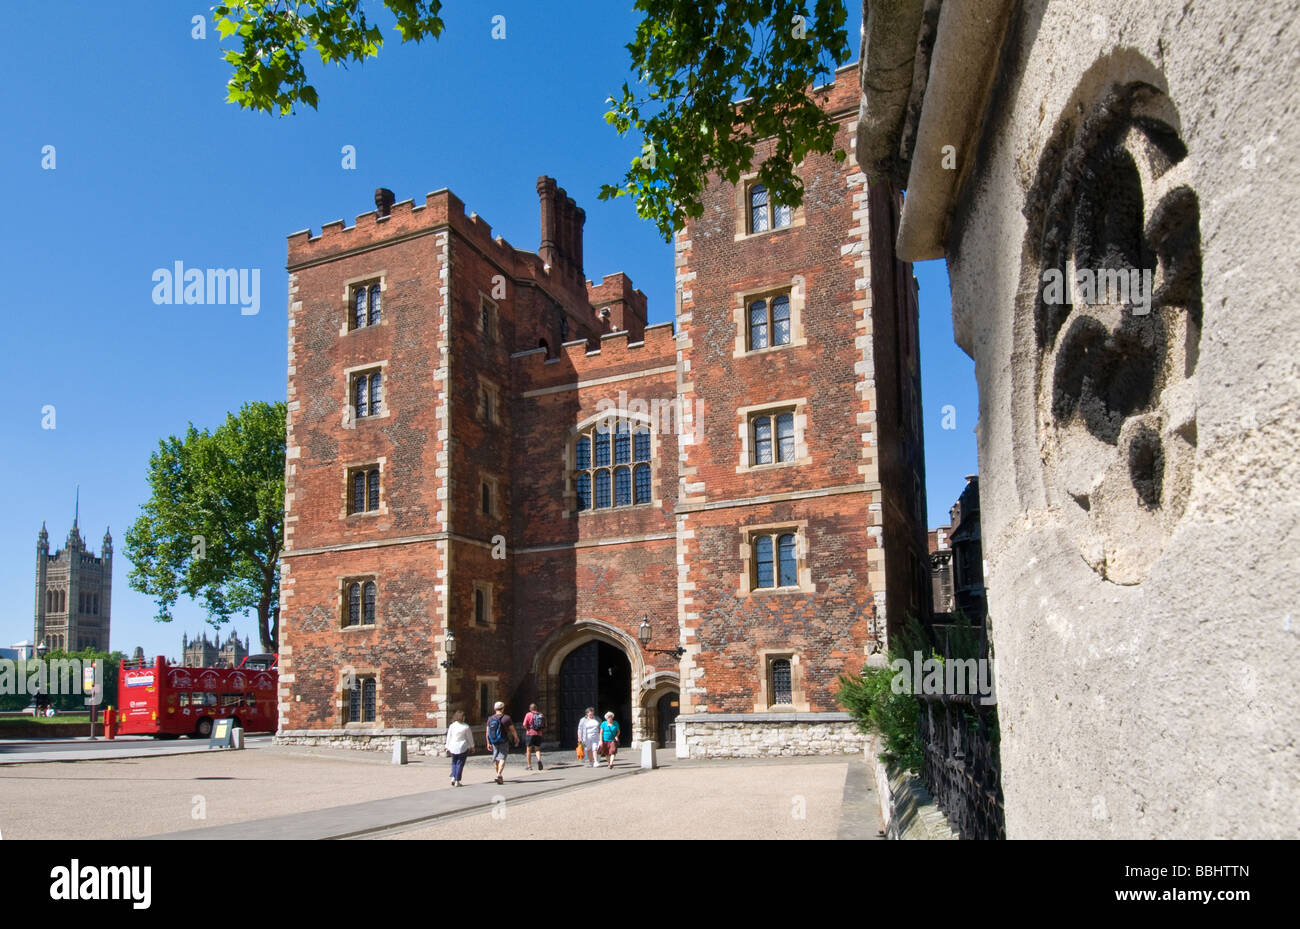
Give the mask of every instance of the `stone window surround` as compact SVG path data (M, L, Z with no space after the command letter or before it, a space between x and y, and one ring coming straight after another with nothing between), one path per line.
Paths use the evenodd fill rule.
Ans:
M480 292L479 309L475 323L476 329L482 336L485 343L494 344L500 342L499 305L486 295ZM483 322L483 315L482 310L486 307L489 311L489 329L485 330Z
M740 474L807 465L813 462L806 442L808 398L793 398L791 399L741 407L737 409L738 433L740 440L740 456L736 472ZM773 415L790 411L794 412L794 458L788 461L777 461L761 464L753 464L753 420L764 415ZM774 455L777 438L775 422L773 422Z
M806 225L805 208L803 204L793 209L790 225L754 232L750 232L750 190L757 183L758 172L754 171L743 176L735 186L734 202L736 213L736 227L734 242L783 232ZM772 207L772 196L769 189L769 212Z
M478 377L479 393L476 404L476 415L487 425L500 425L500 387L495 381L479 373ZM482 408L482 395L485 390L489 397L488 417L485 422L481 418Z
M495 585L489 581L473 580L470 597L469 614L471 618L471 628L491 632L496 631L497 625L495 618ZM480 624L477 620L477 616L475 606L476 594L481 591L484 595L485 612L486 624Z
M390 417L391 404L389 400L391 387L388 369L389 361L385 359L378 361L346 367L342 371L345 393L343 408L345 412L344 421L344 428L355 428L358 422L381 420ZM376 371L380 372L383 395L382 403L383 407L381 413L362 417L357 417L354 405L355 376L372 373Z
M352 668L352 678L359 687L365 679L375 680L375 720L364 722L347 722L349 708L349 689L345 687L344 675L340 675L337 703L341 725L346 730L368 730L382 728L382 686L377 668Z
M761 356L773 352L777 352L807 345L803 324L803 318L805 306L806 280L803 274L792 276L789 282L735 293L736 304L733 309L736 336L733 357ZM790 342L779 345L772 345L759 349L750 349L749 304L761 299L769 300L776 296L788 296L790 300ZM769 329L769 343L772 334Z
M360 583L362 587L363 609L364 613L364 586L368 581L376 584L376 614L378 614L380 599L378 587L378 576L372 572L368 574L338 575L339 591L339 627L342 632L348 632L373 631L381 626L377 615L370 624L363 623L356 626L348 626L349 606L349 588L352 583Z
M768 648L756 650L756 658L761 674L758 691L753 708L757 713L807 713L812 711L804 693L804 664L799 653L788 648ZM772 670L774 662L780 659L789 660L791 669L791 704L773 704Z
M375 459L365 460L346 464L343 469L343 488L341 502L340 519L344 520L374 518L388 515L387 496L384 490L384 474L386 463L386 455ZM352 492L352 476L359 470L372 470L377 467L380 473L380 500L378 509L361 512L351 512Z
M811 568L809 563L807 538L808 520L803 520L741 526L739 530L741 536L739 550L741 565L737 597L816 593L816 589L811 577ZM756 561L754 555L754 537L760 535L777 535L791 532L795 534L796 574L798 582L796 586L760 588L756 586ZM773 548L774 565L774 580L778 579L777 550L775 544Z
M482 475L479 496L476 509L479 515L494 519L499 519L501 511L499 496L499 482L494 476ZM490 508L489 512L483 513L481 495L484 484L489 488L489 500Z
M564 490L562 518L575 517L584 518L615 513L624 513L654 507L662 507L662 494L660 472L656 465L659 455L659 438L654 420L648 415L620 413L616 410L607 410L584 418L569 434L564 451L565 486ZM641 425L649 429L651 443L649 464L651 473L651 498L647 503L608 507L599 509L592 507L582 511L578 511L575 481L576 465L576 439L603 421L616 422L620 420L626 421L633 432ZM611 498L613 494L612 431L611 434L611 463L608 467L611 472ZM633 461L626 466L634 469L637 462ZM593 465L590 471L595 472L593 447ZM635 499L635 483L633 483L633 499ZM633 482L636 475L633 469Z
M378 327L388 326L389 317L384 306L387 302L387 282L388 270L385 269L350 278L344 281L341 299L344 308L342 325L339 335L343 337L351 333L371 329L371 325L355 329L351 327L354 309L353 301L356 286L368 286L376 283L380 286L381 298L381 318Z
M490 675L475 675L473 697L476 714L481 717L476 722L480 725L486 725L487 718L492 715L492 704L500 699L499 694L500 675L494 674ZM481 698L482 685L488 685L487 713L483 715L483 702Z

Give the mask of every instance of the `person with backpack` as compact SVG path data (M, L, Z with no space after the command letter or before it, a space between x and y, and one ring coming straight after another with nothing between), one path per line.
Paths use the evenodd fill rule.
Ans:
M598 751L601 741L601 722L596 718L594 707L587 707L585 713L585 717L578 722L577 736L579 744L584 747L585 759L592 768L598 767L599 761Z
M529 711L524 718L526 765L528 770L532 771L532 753L535 748L537 755L537 771L543 770L542 753L542 740L545 723L545 717L538 709L537 704L533 703L529 707Z
M504 783L503 777L506 761L512 744L518 745L518 737L512 719L504 713L504 703L499 701L494 704L494 714L487 720L486 731L487 740L492 752L492 756L496 773L495 782L499 785Z
M605 720L601 725L601 739L600 754L609 758L608 768L612 769L618 746L618 738L621 726L615 721L615 715L612 711L605 714Z

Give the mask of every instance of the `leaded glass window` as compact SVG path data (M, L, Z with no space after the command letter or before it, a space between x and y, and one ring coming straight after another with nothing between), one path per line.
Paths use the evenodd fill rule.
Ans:
M348 620L347 624L350 626L356 626L361 624L361 612L362 608L361 587L361 583L357 582L349 585L349 605Z
M369 289L369 311L367 324L372 326L376 325L380 322L381 310L381 290L379 284L374 284Z
M358 469L351 473L350 496L350 513L354 514L379 511L380 473L378 468Z
M626 423L619 423L616 427L614 437L614 460L616 464L624 464L630 462L631 448L631 438L629 429Z
M754 464L767 464L773 461L773 457L771 426L771 417L767 416L754 418L753 425L754 449Z
M757 350L790 344L792 339L791 305L789 294L780 294L766 298L754 300L748 304L749 350Z
M376 617L376 601L377 593L376 584L372 581L365 583L363 590L364 605L363 614L363 623L368 625L375 623Z
M776 448L778 461L790 461L794 459L795 442L794 437L794 414L788 412L780 414L776 417L777 431L777 444Z
M773 551L772 538L768 536L760 536L755 541L754 547L756 572L756 587L762 588L774 586L773 581Z
M382 374L378 371L354 375L353 386L353 401L356 418L361 418L380 415L382 411Z
M791 534L783 534L778 537L777 551L778 555L778 586L784 587L797 586L797 569L795 536Z
M789 705L793 704L791 660L782 658L773 660L771 666L772 688L772 704L777 705Z
M790 298L784 295L773 297L771 301L772 325L772 345L785 345L790 343L791 335L790 310Z
M634 468L634 503L639 504L651 502L651 475L649 465L639 464Z
M646 427L612 419L593 426L575 438L573 458L575 472L573 479L578 511L626 506L651 502L651 483L650 462L652 446L650 430Z
M766 300L759 300L750 304L749 312L750 338L750 348L755 350L769 347L769 336L767 306Z
M749 198L751 225L751 232L755 233L769 230L769 201L767 189L762 185L755 185L750 190Z

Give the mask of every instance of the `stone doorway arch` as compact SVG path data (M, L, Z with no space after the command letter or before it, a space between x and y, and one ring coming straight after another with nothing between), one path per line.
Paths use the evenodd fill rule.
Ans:
M583 677L592 670L585 665L594 663L596 672L614 672L610 677L619 677L618 660L626 661L627 670L626 685L615 682L620 694L612 708L622 728L621 748L637 746L645 734L644 690L640 683L645 680L645 665L639 646L633 637L625 631L601 620L586 619L557 630L548 637L534 656L532 670L539 689L537 702L556 722L554 731L562 748L572 748L576 740L576 719L570 720L567 715L574 701L566 698L566 678L570 690L584 686ZM598 706L597 713L601 716L608 707Z
M649 676L643 685L640 702L644 726L645 737L655 741L660 749L675 745L675 727L672 723L680 711L680 678L676 671L659 671Z

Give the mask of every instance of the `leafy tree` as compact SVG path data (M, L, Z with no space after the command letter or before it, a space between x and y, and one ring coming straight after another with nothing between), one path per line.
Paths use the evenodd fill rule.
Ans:
M90 648L75 652L56 649L48 651L42 660L36 658L16 662L12 673L15 681L20 677L24 683L22 693L0 693L0 711L10 712L24 709L33 702L35 695L27 692L26 684L42 661L47 665L45 675L46 685L50 686L50 667L53 662L77 659L84 663L94 660L103 660L103 687L101 703L93 707L85 702L85 693L64 693L48 695L48 701L58 712L80 714L102 710L105 705L117 705L117 687L118 673L123 654L117 651L109 652ZM80 687L81 681L79 677L72 685Z
M360 0L227 0L212 9L221 39L236 35L239 48L226 51L224 58L234 69L228 84L228 100L245 108L286 115L300 102L316 108L317 92L307 81L302 55L312 47L323 63L345 65L349 61L362 62L377 55L384 41L382 31L367 20ZM445 25L440 17L441 0L384 0L384 4L396 17L396 28L403 42L439 37Z
M128 578L131 587L157 600L157 621L169 622L179 593L204 603L210 623L218 627L234 613L256 609L262 648L276 651L279 625L279 561L283 539L286 404L247 403L212 433L189 426L184 438L167 437L150 459L148 478L152 495L126 536L126 554L133 566Z
M647 90L640 94L624 82L620 98L612 98L606 118L622 135L637 130L644 139L642 155L635 159L621 186L603 185L600 198L634 195L640 216L654 220L665 239L703 211L701 196L711 172L734 184L752 168L756 142L771 138L774 152L758 167L758 182L766 185L774 201L793 206L802 203L803 187L793 168L811 152L833 152L838 161L847 156L834 145L835 125L808 90L819 79L832 80L835 67L850 57L843 0L816 0L811 16L805 0L728 0L701 4L691 0L638 0L635 8L646 14L631 45L632 65Z
M841 161L846 155L834 146L835 125L809 93L810 85L832 79L835 67L850 57L844 0L637 0L634 8L644 15L629 48L638 89L624 83L618 97L609 97L606 119L620 134L639 133L644 146L619 185L602 185L601 199L633 196L640 216L653 220L665 238L702 212L701 195L712 172L735 184L752 166L756 141L772 138L774 150L758 168L758 177L777 202L797 207L804 193L793 168L809 154L832 152ZM233 68L228 99L243 107L285 116L299 103L317 107L317 91L307 80L302 56L313 48L323 63L361 62L378 54L383 32L366 18L360 0L229 0L214 7L220 35L238 43L224 55ZM443 29L440 0L384 0L403 42L439 37Z

